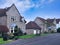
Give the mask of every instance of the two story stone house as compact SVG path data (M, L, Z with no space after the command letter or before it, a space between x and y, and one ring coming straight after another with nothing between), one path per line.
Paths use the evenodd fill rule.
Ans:
M56 18L52 19L46 19L39 17L38 17L34 20L36 24L40 27L41 27L41 32L43 32L48 31L46 32L54 30L52 31L56 32L57 31L56 28L57 30L56 26L60 21L60 19L54 19Z
M48 25L48 31L50 29L51 30L55 30L53 31L57 32L57 28L60 28L58 27L57 27L57 23L59 26L60 19L53 18L55 19L48 19L46 20L48 24L47 27Z
M46 20L40 17L35 17L37 18L33 21L40 27L41 27L41 31L42 33L49 30L47 30Z
M0 25L4 25L8 27L9 31L9 33L14 33L14 27L17 26L19 27L17 28L20 28L24 34L26 31L25 32L26 28L26 23L25 25L26 22L24 18L25 17L22 17L14 4L10 5L12 6L2 9L0 9Z

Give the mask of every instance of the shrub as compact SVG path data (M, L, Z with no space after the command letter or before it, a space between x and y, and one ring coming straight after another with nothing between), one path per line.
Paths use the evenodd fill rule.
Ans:
M45 31L43 32L46 34L49 32Z
M51 33L55 33L52 29Z
M9 39L13 39L14 37L13 33L10 33L9 35Z
M2 38L2 34L0 32L0 38Z
M3 40L6 41L8 40L8 36L5 32L3 35Z
M15 36L14 39L16 40L20 37L17 36Z
M14 32L14 36L18 36L18 32L19 32L18 26L15 26Z
M26 31L24 34L25 35L27 35Z
M19 29L18 35L21 36L23 35L23 32L20 30Z
M60 33L60 26L57 30L58 33Z

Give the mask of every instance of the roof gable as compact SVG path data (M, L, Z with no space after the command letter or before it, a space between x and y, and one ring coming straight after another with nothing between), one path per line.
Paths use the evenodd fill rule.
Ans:
M53 23L54 19L47 19L46 21L49 23ZM60 19L56 19L56 23L58 24L60 20Z
M45 19L44 19L40 17L36 17L36 19L38 19L44 22L45 22Z
M41 29L35 22L31 21L27 24L26 25L26 29L37 29L41 30Z
M5 16L6 16L6 9L0 9L0 17Z
M6 13L8 11L14 6L20 16L21 17L22 17L19 12L15 5L13 3L11 6L3 9L0 9L0 17L3 16L7 16Z
M35 18L38 19L45 23L46 22L50 23L48 24L53 24L54 20L55 19L46 19L39 17ZM58 24L60 20L60 19L56 19L56 23Z

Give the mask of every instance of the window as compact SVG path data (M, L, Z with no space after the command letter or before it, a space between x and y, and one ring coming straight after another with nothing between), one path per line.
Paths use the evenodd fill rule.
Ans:
M11 16L11 21L14 21L14 16Z
M15 21L16 20L16 16L11 16L11 21Z

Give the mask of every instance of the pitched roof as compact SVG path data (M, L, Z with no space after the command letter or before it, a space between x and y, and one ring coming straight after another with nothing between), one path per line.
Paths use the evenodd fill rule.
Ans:
M53 23L54 19L47 19L46 21L49 23Z
M25 18L20 16L20 22L23 22L22 19L23 18ZM24 23L28 22L24 19Z
M26 29L37 29L41 30L41 29L35 22L31 21L27 24L26 25Z
M0 25L0 32L8 32L10 30L6 27L8 26L2 25Z
M44 19L40 17L36 17L36 19L38 19L44 22L45 22L45 19Z
M6 16L6 10L4 9L0 9L0 17L5 16Z
M36 17L36 19L38 19L44 22L44 24L46 20L48 23L53 23L54 19L45 19L40 17ZM59 23L60 19L60 18L58 19L56 19L56 23Z
M46 21L49 23L53 23L54 19L47 19ZM56 23L59 23L60 19L56 19Z
M60 19L56 19L56 22L59 23L60 21Z
M11 6L3 9L0 9L0 17L5 16L7 16L6 13L12 6L15 6L16 9L19 14L20 14L16 7L13 3ZM23 17L20 15L20 21ZM26 21L25 20L25 22L26 22Z
M0 17L4 16L8 16L6 15L6 11L7 11L12 7L6 7L8 8L0 9Z
M0 9L0 17L5 16L7 16L6 13L12 6L15 6L15 7L19 14L20 14L16 7L13 3L11 6L3 9ZM20 17L22 17L21 14Z

